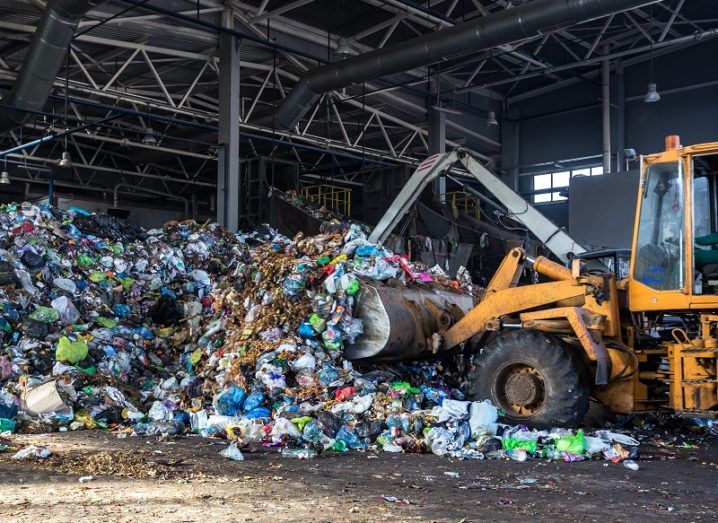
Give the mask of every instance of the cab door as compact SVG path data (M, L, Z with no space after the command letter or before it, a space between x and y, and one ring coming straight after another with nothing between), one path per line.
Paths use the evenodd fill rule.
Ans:
M687 248L690 237L689 230L691 221L687 215L686 209L690 209L690 171L685 168L685 158L680 149L672 149L660 154L643 158L634 230L629 290L630 307L631 311L655 311L689 309L690 303L690 289L692 282L691 258Z

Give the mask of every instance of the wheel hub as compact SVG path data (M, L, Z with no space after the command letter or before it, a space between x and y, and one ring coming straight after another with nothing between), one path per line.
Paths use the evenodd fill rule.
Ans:
M545 386L543 377L537 369L530 365L516 362L505 367L497 376L496 387L496 397L500 406L510 415L516 417L529 417L541 410L545 397Z
M513 404L521 406L526 406L535 402L538 398L541 384L538 376L527 373L516 373L508 377L506 384L506 395L508 400Z

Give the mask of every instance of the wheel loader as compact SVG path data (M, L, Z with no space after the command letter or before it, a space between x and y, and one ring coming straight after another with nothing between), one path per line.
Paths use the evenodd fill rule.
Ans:
M506 256L476 305L469 298L436 291L413 291L366 285L356 309L365 322L365 333L348 352L348 358L390 360L439 357L452 351L465 351L471 359L470 399L489 399L504 411L507 421L536 427L569 426L581 423L592 396L616 414L666 409L690 416L713 417L718 413L718 248L718 146L718 142L682 147L677 136L670 136L663 152L642 157L632 248L630 252L604 251L590 254L466 153L460 150L429 158L417 171L372 234L373 241L383 241L408 210L415 197L436 176L451 176L459 162L505 205L510 215L525 224L553 253L561 263L514 248ZM620 274L620 256L631 255L627 274ZM525 272L538 276L526 284Z

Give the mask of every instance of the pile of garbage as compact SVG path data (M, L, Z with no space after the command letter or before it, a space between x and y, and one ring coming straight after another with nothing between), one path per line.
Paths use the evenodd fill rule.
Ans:
M3 206L0 216L0 431L13 430L18 423L26 431L66 428L73 429L103 427L144 418L142 404L166 378L177 376L174 369L187 344L194 340L203 318L211 310L213 286L246 254L248 248L216 224L170 223L162 230L146 231L125 221L107 215L93 215L77 209L67 212L26 203Z
M637 441L615 432L538 431L498 424L499 411L488 402L469 402L464 396L466 385L449 361L355 366L342 353L363 333L363 322L353 314L364 281L391 279L395 285L424 285L466 293L477 292L465 272L459 280L451 280L436 267L431 270L368 242L362 226L331 222L319 236L287 238L264 226L237 236L214 224L170 223L159 229L146 231L113 217L24 204L4 206L0 214L0 432L113 428L119 436L192 433L232 441L222 454L231 459L242 459L241 447L252 443L280 447L285 456L307 458L323 452L375 449L391 452L429 452L461 458L504 458L522 461L532 456L573 461L595 456L620 461L635 457Z

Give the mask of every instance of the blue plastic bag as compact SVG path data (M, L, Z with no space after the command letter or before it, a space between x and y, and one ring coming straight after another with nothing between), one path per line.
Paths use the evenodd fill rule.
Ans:
M336 435L335 440L339 441L343 441L349 448L354 449L361 449L366 448L367 444L359 438L354 429L344 424L339 430Z
M316 332L313 327L309 322L304 322L299 326L298 330L298 334L302 337L306 339L311 339L316 336Z
M246 393L244 389L234 386L215 397L214 406L218 413L222 415L234 416L240 413L246 397Z
M260 392L253 392L248 395L244 401L243 410L244 412L248 412L253 410L260 406L264 403L265 399L265 395Z
M448 396L447 392L440 389L428 387L429 386L422 385L420 388L425 397L429 402L434 404L441 405Z
M263 418L267 418L271 416L271 411L266 407L258 407L251 410L244 415L247 418L252 419Z

